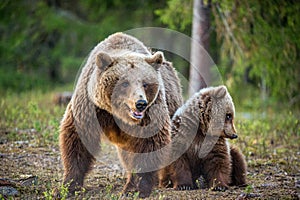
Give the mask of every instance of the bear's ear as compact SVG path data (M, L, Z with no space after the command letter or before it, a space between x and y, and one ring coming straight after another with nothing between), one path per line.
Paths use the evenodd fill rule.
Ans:
M96 65L102 70L106 70L109 65L113 62L113 59L107 54L103 52L101 52L97 55L96 60Z
M155 69L159 69L159 68L161 65L164 59L163 53L159 51L157 52L153 55L151 57L145 58L145 60L148 64L152 65Z
M216 98L222 98L226 95L227 91L227 90L226 86L222 85L214 88L213 96Z

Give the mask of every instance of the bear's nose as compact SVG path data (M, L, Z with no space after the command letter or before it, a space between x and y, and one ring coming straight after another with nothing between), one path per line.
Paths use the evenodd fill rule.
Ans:
M137 104L135 105L137 110L140 112L142 112L147 106L147 101L145 100L139 100L135 103Z

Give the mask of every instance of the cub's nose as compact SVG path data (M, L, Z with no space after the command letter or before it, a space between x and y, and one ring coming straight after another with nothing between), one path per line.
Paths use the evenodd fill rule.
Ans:
M238 136L237 134L232 134L231 139L235 139L239 137Z
M140 112L142 112L147 106L147 101L145 100L139 100L135 103L137 104L135 105L137 110Z

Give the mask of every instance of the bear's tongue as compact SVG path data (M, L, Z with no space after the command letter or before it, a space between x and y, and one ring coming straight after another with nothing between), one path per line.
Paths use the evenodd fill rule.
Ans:
M143 113L142 112L134 111L133 113L133 117L137 119L139 119L143 118Z

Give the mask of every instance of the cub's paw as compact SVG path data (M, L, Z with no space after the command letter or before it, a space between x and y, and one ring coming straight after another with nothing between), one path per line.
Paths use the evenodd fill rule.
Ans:
M213 191L226 191L228 188L228 186L220 185L213 187Z
M193 187L190 185L178 185L173 189L178 190L193 190Z

